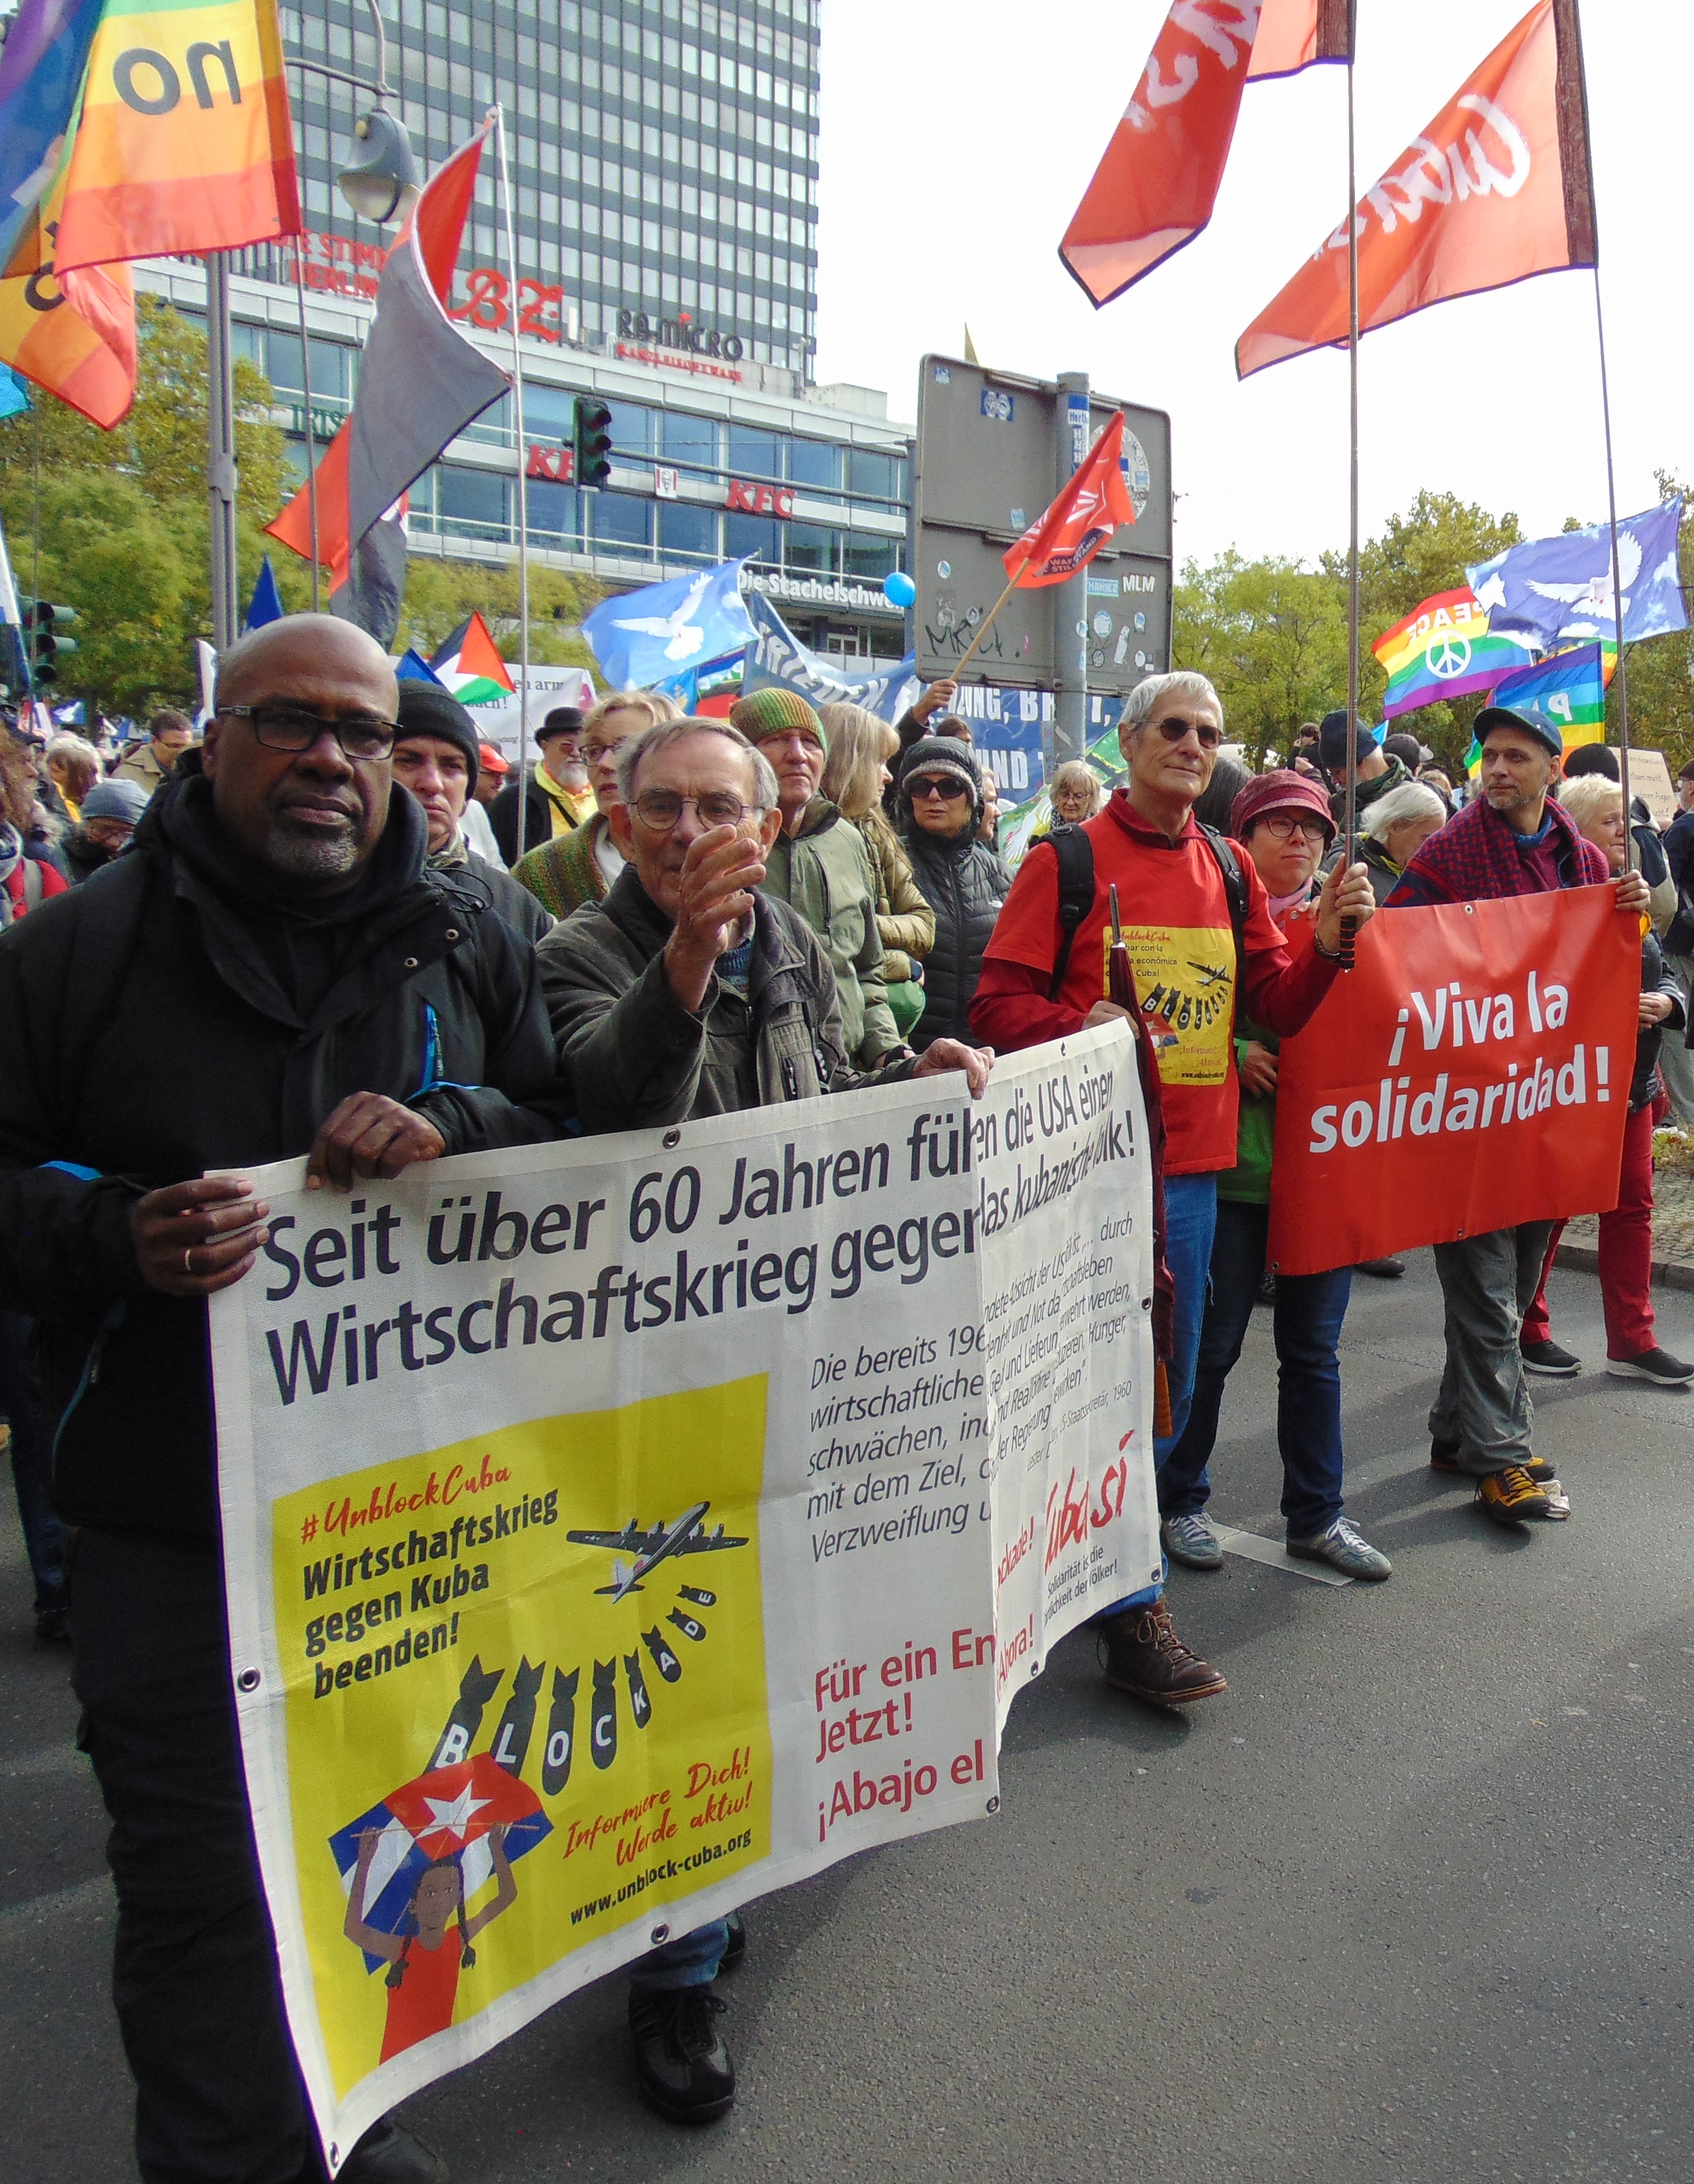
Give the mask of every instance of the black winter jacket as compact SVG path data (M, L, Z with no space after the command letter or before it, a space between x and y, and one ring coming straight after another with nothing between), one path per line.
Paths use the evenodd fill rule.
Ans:
M926 1006L911 1034L911 1044L920 1051L938 1038L950 1037L973 1044L967 1017L980 973L984 952L1011 883L1011 874L998 855L974 838L974 819L971 830L951 840L925 833L913 824L904 840L917 885L936 913L936 940L923 964Z
M406 1101L433 1122L452 1153L544 1141L566 1128L573 1106L553 1046L532 954L481 901L424 869L423 816L409 797L398 797L364 880L347 894L308 905L266 905L243 892L219 854L209 783L191 775L161 788L139 826L132 851L0 936L0 1301L40 1322L47 1414L62 1419L54 1449L54 1504L66 1521L191 1539L215 1538L215 1439L203 1302L166 1297L142 1284L131 1240L130 1212L144 1191L220 1168L305 1155L320 1123L346 1095L368 1089Z

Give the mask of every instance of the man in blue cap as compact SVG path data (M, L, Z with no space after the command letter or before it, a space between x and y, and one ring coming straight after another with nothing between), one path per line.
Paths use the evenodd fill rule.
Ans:
M1502 1525L1569 1513L1549 1463L1534 1456L1530 1441L1533 1416L1519 1346L1522 1318L1535 1294L1552 1224L1539 1220L1435 1246L1445 1304L1446 1361L1441 1386L1429 1417L1432 1468L1473 1476L1483 1509ZM1563 775L1563 736L1558 725L1538 706L1485 708L1474 725L1482 758L1476 798L1418 850L1383 907L1419 906L1523 895L1584 885L1612 884L1619 911L1636 919L1648 911L1649 890L1640 872L1630 870L1613 883L1605 855L1585 839L1551 795Z

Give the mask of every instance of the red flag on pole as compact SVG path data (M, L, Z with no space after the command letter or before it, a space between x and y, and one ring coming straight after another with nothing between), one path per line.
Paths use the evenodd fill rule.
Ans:
M1042 515L1002 557L1012 585L1032 589L1063 582L1087 565L1118 526L1134 523L1134 511L1120 465L1124 417L1115 412L1078 471Z
M355 408L326 449L317 466L318 551L337 588L348 578L354 549L466 421L498 398L508 385L507 376L448 320L445 306L490 121L431 179L383 265L375 324L367 337ZM309 488L304 484L266 529L268 533L307 560L312 552Z
M1596 263L1593 189L1576 0L1540 0L1357 207L1361 331L1379 327L1440 301L1510 284L1541 273ZM1347 232L1344 223L1248 328L1236 345L1239 376L1325 345L1346 347L1349 336Z
M1350 0L1175 0L1139 84L1059 247L1062 260L1098 307L1112 300L1203 230L1212 215L1246 81L1295 73L1315 63L1351 60Z

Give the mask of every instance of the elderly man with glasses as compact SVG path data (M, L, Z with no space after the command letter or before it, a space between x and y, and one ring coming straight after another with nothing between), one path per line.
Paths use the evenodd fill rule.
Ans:
M392 794L397 682L382 649L344 621L304 615L270 624L224 654L205 743L153 796L129 855L0 937L0 1304L37 1320L47 1407L59 1418L53 1496L60 1517L75 1528L70 1613L82 1737L114 1824L109 1850L119 1901L113 1993L137 2092L137 2163L144 2184L287 2184L321 2175L282 2009L274 1940L259 1882L232 1702L221 1569L206 1299L253 1273L269 1230L249 1186L207 1172L305 1156L309 1180L337 1190L448 1154L530 1144L560 1135L571 1114L531 951L495 916L472 916L426 866L426 822L410 797ZM339 2172L355 2184L442 2184L445 2166L404 2131L385 2123L359 2142Z
M868 1076L855 1070L847 1050L836 981L823 943L800 915L761 888L783 818L778 777L763 755L732 724L706 718L661 722L623 744L617 755L617 797L605 817L627 863L604 901L581 906L539 944L542 978L562 1060L577 1085L584 1129L609 1132L810 1099L859 1085L964 1069L974 1096L985 1086L993 1056L949 1039ZM675 2122L705 2122L726 2114L735 2098L735 2070L713 2021L722 2006L713 1985L719 1970L741 1955L739 1925L718 1921L655 1951L634 1969L629 2010L638 2082L649 2103Z
M1211 779L1223 733L1222 705L1210 681L1195 673L1151 676L1133 691L1118 733L1128 779L1078 832L1088 845L1093 889L1074 927L1062 923L1060 855L1050 838L1036 842L1021 866L987 950L970 1019L973 1033L1007 1051L1061 1038L1126 1012L1109 999L1108 885L1116 883L1144 1031L1156 1053L1162 1088L1166 1253L1176 1290L1169 1380L1171 1429L1156 1440L1156 1462L1162 1468L1183 1435L1191 1401L1215 1223L1217 1176L1236 1164L1239 1088L1234 1034L1237 1007L1281 1038L1308 1022L1338 972L1343 916L1362 923L1375 906L1363 865L1331 873L1318 898L1312 950L1296 963L1272 915L1265 886L1251 863L1193 817L1193 808ZM1225 1679L1179 1640L1156 1585L1122 1602L1100 1625L1101 1662L1109 1683L1148 1702L1178 1706L1222 1692Z

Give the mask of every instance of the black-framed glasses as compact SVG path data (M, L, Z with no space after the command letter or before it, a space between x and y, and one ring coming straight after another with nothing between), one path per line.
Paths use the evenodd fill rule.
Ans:
M1332 831L1318 815L1282 811L1266 814L1257 822L1274 838L1286 839L1297 833L1322 845L1328 838Z
M966 785L951 777L922 776L913 779L910 784L910 794L914 801L933 795L948 801L961 800L970 794Z
M1173 716L1149 724L1168 743L1173 745L1179 744L1191 733L1197 738L1202 749L1215 751L1222 742L1222 728L1208 723L1193 722Z
M375 716L354 714L331 720L299 707L275 704L251 705L219 704L216 715L246 720L257 740L265 749L296 755L311 749L325 733L332 734L349 761L369 763L392 755L398 723Z
M671 833L681 821L684 808L692 805L703 827L738 827L747 816L761 816L766 807L747 804L730 792L709 792L699 797L688 797L668 789L655 788L640 790L632 800L632 810L645 825L658 833Z

